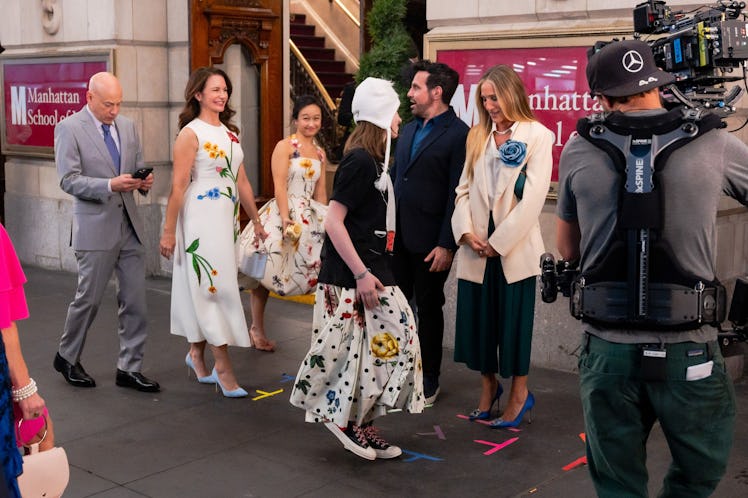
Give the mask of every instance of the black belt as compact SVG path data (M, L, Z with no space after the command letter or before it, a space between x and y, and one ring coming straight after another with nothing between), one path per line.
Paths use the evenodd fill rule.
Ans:
M574 283L570 303L571 314L576 318L589 323L615 327L634 328L647 328L655 330L684 330L693 329L705 324L716 324L724 320L726 313L726 291L723 285L706 285L699 281L693 288L676 284L650 283L648 297L648 314L643 317L632 317L629 313L629 292L626 282L598 282L591 284L585 284L583 276Z

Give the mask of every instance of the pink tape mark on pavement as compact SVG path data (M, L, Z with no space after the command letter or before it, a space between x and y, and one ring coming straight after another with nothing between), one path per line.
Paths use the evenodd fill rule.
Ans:
M502 443L495 443L487 441L481 440L474 440L474 442L491 446L494 447L482 453L487 456L492 454L517 441L520 438L516 437L508 440Z
M446 440L446 437L441 429L439 425L435 425L434 427L433 425L436 434L438 438L442 440Z

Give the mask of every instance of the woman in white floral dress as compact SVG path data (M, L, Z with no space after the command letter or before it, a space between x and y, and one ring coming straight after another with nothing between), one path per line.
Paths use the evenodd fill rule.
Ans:
M230 121L235 112L227 105L232 89L230 80L221 69L205 67L195 70L189 78L185 92L186 105L179 117L180 131L174 144L172 185L159 249L165 258L174 257L172 281L171 333L186 337L191 347L184 361L194 372L200 383L219 385L226 397L244 397L248 393L238 385L227 351L227 345L246 347L250 345L237 279L237 240L239 233L239 200L246 211L256 218L257 214L255 199L242 164L243 154L237 135L239 129ZM210 347L216 363L211 373L208 369L204 356L206 342ZM255 234L261 239L268 235L257 225Z
M305 410L307 422L322 422L343 444L345 448L364 459L393 458L401 454L401 449L386 442L373 427L372 421L396 407L412 413L421 412L424 405L420 348L413 314L403 294L395 284L390 255L394 241L395 219L395 202L390 178L384 165L388 164L391 136L397 136L400 119L397 113L399 101L390 81L369 77L357 87L352 106L357 125L346 145L344 156L336 172L333 191L325 223L327 238L322 249L322 262L316 294L311 347L299 369L289 402Z
M323 225L327 201L324 172L325 164L325 154L315 142L315 137L321 128L322 120L321 106L313 96L303 95L296 100L291 116L296 124L296 133L278 142L273 152L271 164L275 197L259 210L259 218L252 219L252 225L261 225L268 234L268 238L262 244L254 235L253 227L247 226L241 237L250 237L252 242L246 245L247 252L265 251L268 255L264 278L259 281L259 286L252 290L251 299L252 322L250 333L254 348L263 351L273 351L276 343L268 339L265 332L264 313L270 290L281 296L309 294L316 286L320 266L320 253L325 234Z

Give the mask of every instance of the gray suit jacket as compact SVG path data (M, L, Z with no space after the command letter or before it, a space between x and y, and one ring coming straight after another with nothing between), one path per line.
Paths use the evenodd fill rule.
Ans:
M133 192L108 192L108 180L118 174L101 135L85 106L77 113L59 122L55 128L54 137L55 161L62 190L74 197L72 241L73 250L111 250L121 238L121 226L123 214L127 214L142 245L145 235L144 224L137 210ZM119 137L121 162L120 173L132 173L144 166L139 138L133 122L126 117L118 116L114 123Z

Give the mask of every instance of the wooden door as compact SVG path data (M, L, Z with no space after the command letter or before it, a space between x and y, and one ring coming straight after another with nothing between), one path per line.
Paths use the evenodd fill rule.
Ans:
M273 186L271 172L271 157L275 144L283 138L283 33L283 0L191 0L190 13L190 69L222 63L225 50L233 44L240 44L248 49L252 56L253 64L257 66L260 77L260 139L260 167L258 202L269 199L273 196Z

